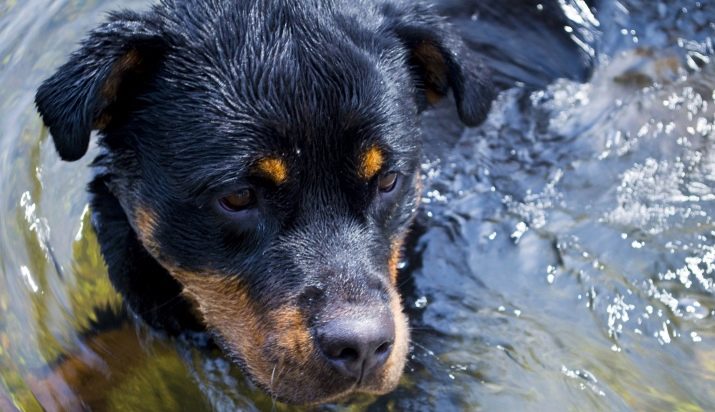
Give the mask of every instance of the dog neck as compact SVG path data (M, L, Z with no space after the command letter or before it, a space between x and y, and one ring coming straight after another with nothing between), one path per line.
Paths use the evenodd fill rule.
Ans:
M144 248L128 221L127 217L118 200L107 187L111 177L105 174L99 174L89 186L91 197L92 223L97 235L102 254L108 267L109 277L114 287L120 292L131 311L152 327L161 329L173 335L188 331L201 331L205 329L193 311L192 305L181 295L181 286Z

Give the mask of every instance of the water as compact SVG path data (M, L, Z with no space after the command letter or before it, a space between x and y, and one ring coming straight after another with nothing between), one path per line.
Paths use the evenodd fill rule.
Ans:
M351 405L331 405L326 409L417 410L715 410L715 29L715 5L708 2L631 0L520 2L441 0L437 9L453 19L470 46L480 51L495 69L498 82L505 88L483 127L463 130L448 102L423 116L429 143L423 166L426 183L423 205L400 279L414 335L412 349L403 383L389 396L359 398ZM87 166L96 148L79 163L60 163L32 105L34 89L67 55L84 32L101 20L104 11L118 7L145 8L146 1L6 1L0 5L0 365L0 410L73 409L82 405L96 409L129 410L289 409L258 391L218 353L204 353L189 342L167 339L130 321L110 285L88 220L86 184L92 176Z

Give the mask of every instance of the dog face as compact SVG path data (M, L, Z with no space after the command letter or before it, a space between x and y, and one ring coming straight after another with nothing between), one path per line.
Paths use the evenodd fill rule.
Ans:
M417 207L419 191L419 110L452 90L462 121L471 125L482 121L492 99L483 68L469 55L447 26L423 7L355 2L176 1L165 1L145 14L117 13L91 34L72 58L39 88L36 103L63 160L75 160L86 153L91 130L99 130L105 152L98 162L108 177L108 184L142 247L179 283L206 327L226 351L259 385L278 398L295 404L332 401L356 392L383 394L396 387L406 361L409 335L396 284L398 260L403 239Z

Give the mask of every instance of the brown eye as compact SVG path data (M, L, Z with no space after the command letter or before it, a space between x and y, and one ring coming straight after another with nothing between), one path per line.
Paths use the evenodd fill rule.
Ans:
M220 199L220 203L223 208L230 212L237 212L247 208L253 205L255 201L255 195L253 189L246 188L226 196Z
M388 173L381 175L378 180L378 186L380 191L384 193L390 192L395 188L398 176L397 172L388 172Z

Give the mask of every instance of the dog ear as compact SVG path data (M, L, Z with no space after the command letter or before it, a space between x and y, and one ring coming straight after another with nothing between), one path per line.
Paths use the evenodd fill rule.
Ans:
M102 130L120 115L122 110L157 66L166 49L160 28L146 16L131 12L110 13L108 21L92 31L68 61L40 86L35 97L35 102L45 124L49 127L56 148L62 160L73 161L79 159L87 152L91 130Z
M490 79L490 72L475 54L471 52L449 24L434 14L429 7L422 5L415 5L405 9L387 5L383 10L388 29L395 33L408 52L409 63L418 89L422 92L418 99L418 103L423 110L425 103L434 104L446 95L451 88L461 120L468 126L476 126L484 120L495 97L495 91Z

